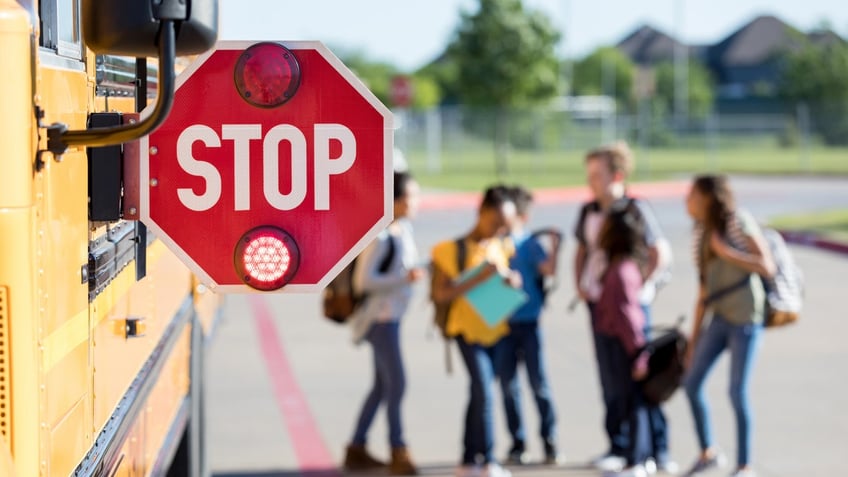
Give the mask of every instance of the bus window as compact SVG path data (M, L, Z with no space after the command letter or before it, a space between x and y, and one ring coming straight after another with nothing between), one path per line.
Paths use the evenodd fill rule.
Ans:
M82 52L80 28L80 0L47 0L39 3L40 15L42 20L40 46L55 51L58 55L74 59L82 59Z

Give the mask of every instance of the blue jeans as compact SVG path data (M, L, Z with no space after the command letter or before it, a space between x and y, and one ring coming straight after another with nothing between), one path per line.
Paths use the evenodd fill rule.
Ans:
M371 344L373 351L375 377L373 385L361 409L352 441L353 444L362 445L366 443L367 433L372 423L380 404L385 401L386 406L390 445L394 448L405 446L401 421L401 404L406 384L405 375L400 347L399 330L399 321L389 323L374 323L366 334L366 340Z
M638 384L632 378L631 371L632 367L631 359L622 343L615 337L598 334L597 338L604 361L610 364L607 374L608 383L615 398L611 403L613 415L622 416L622 422L626 423L621 432L625 435L626 441L618 454L626 459L628 467L637 464L642 463L651 455L651 428L649 418L648 408L643 398Z
M704 391L704 384L711 370L723 351L728 348L731 354L730 385L729 392L736 418L737 436L737 465L742 466L750 464L751 434L751 414L748 395L752 367L759 345L763 328L761 324L733 325L717 314L701 333L695 348L691 365L684 384L690 403L696 427L698 440L702 451L713 446L713 440L708 407Z
M493 414L492 409L494 377L492 348L466 342L462 336L458 336L456 340L464 362L468 371L470 380L470 397L466 413L463 441L464 449L462 459L464 465L493 462Z
M540 435L544 441L552 442L556 441L555 424L555 415L550 388L547 381L542 350L542 339L538 322L510 324L510 334L501 339L495 347L495 362L502 392L508 427L515 445L524 443L526 436L521 413L521 395L517 370L519 361L523 360L527 370L528 378L540 416Z

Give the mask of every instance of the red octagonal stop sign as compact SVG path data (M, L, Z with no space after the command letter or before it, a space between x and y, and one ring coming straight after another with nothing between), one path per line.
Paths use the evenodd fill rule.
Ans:
M279 102L263 103L254 89L244 85L244 75L236 69L245 62L245 50L256 44L243 42L220 42L214 50L203 55L178 77L173 109L164 124L142 141L140 217L204 282L220 291L249 291L235 265L235 251L243 234L258 227L274 227L289 233L299 251L299 266L284 291L319 291L392 220L392 113L327 49L319 42L283 42L300 68L300 83L292 95L289 88Z

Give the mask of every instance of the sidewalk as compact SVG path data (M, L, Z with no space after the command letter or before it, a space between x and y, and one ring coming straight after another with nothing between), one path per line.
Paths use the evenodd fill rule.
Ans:
M455 192L433 191L423 190L421 196L420 209L425 210L439 210L478 207L482 192ZM649 199L683 197L688 190L690 181L668 181L666 182L658 182L636 183L628 185L628 194L636 197ZM570 186L572 187L534 189L534 201L540 205L575 203L589 200L591 196L587 186Z

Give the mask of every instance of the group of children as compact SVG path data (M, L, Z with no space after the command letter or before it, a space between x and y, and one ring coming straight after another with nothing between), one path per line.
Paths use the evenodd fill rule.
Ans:
M526 228L532 196L525 188L499 185L485 190L474 225L464 237L439 242L431 251L431 301L449 307L445 334L456 342L471 383L463 434L463 450L456 477L510 477L510 471L499 465L493 454L493 390L496 381L500 383L512 445L505 461L514 466L527 463L526 436L520 413L520 393L516 372L519 361L525 365L539 413L546 464L557 465L565 460L557 446L556 416L544 364L539 318L544 302L543 277L555 275L559 236L554 234L554 244L546 250ZM647 203L626 195L625 180L633 166L632 155L624 142L591 150L586 156L587 181L594 199L582 205L575 230L577 249L573 262L578 297L586 303L590 316L605 411L605 427L611 447L592 463L606 475L642 477L657 472L676 473L677 465L669 458L665 418L660 408L645 403L638 383L647 373L648 356L641 351L650 333L650 305L659 286L667 279L670 249ZM356 286L368 293L368 301L352 321L359 338L371 343L374 353L375 382L359 415L356 430L345 455L345 468L354 472L387 466L391 475L417 475L403 437L400 410L405 384L398 329L412 292L412 284L423 277L409 223L416 210L418 186L408 173L395 173L395 222L362 254L364 266L357 268ZM750 365L756 346L756 332L741 334L737 327L762 327L762 310L746 308L748 315L736 319L737 306L713 318L700 340L706 307L703 299L728 275L728 269L753 273L767 270L769 262L761 240L744 213L736 211L724 177L710 175L696 180L687 198L687 209L695 221L698 244L695 258L702 276L691 342L696 349L691 367L696 371L686 382L702 453L687 475L693 475L722 464L723 458L712 445L702 381L722 350L729 347L741 370L732 389L738 422L739 456L735 477L754 476L749 464L750 432L746 393ZM510 286L523 289L528 300L506 320L493 327L486 322L463 297L468 291L497 274ZM381 401L387 406L392 456L388 465L371 456L366 449L366 434ZM400 253L388 271L379 271L377 265L391 241ZM745 353L738 356L733 339L744 340L749 335ZM478 274L460 281L463 270L480 267ZM752 279L750 296L761 293Z

